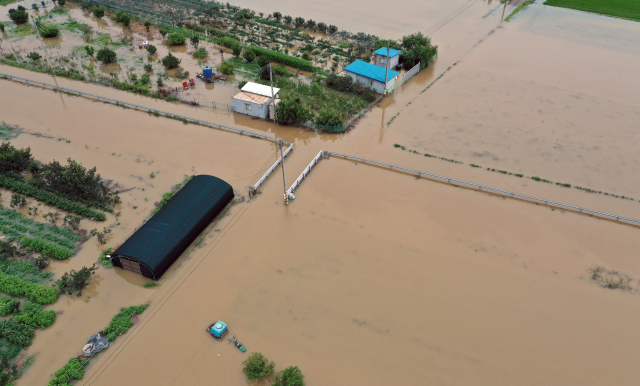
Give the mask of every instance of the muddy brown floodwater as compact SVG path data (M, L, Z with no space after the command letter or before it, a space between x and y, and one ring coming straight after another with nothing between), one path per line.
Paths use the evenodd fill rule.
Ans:
M428 181L333 157L320 163L296 191L297 199L284 207L280 173L271 176L256 199L235 205L226 217L211 226L200 246L191 248L154 289L142 288L142 278L118 269L100 269L89 290L80 300L64 296L51 308L61 312L54 326L39 332L27 354L39 353L34 364L17 385L45 385L54 371L79 352L88 335L102 329L120 307L150 302L139 323L91 363L79 385L246 385L241 363L246 356L225 341L215 341L204 328L222 318L250 352L258 350L277 363L276 370L299 365L308 385L446 385L637 384L640 380L635 359L640 353L636 321L640 316L638 291L606 290L590 279L589 267L602 266L640 280L638 228ZM395 38L422 29L439 45L439 59L364 116L355 129L344 135L319 134L292 127L281 128L243 116L160 102L115 90L2 66L3 72L274 136L279 133L296 147L286 162L288 185L320 150L349 154L633 218L640 219L639 132L640 79L635 75L640 62L640 24L534 3L507 23L501 23L502 6L496 1L403 1L398 3L328 2L316 4L249 0L236 3L266 13L275 11ZM121 243L146 219L161 195L189 174L210 173L230 182L240 197L276 158L273 143L191 125L1 80L0 120L26 128L12 143L30 147L39 160L74 158L131 191L122 194L121 217L109 216L104 225L83 220L82 228L114 227L107 246ZM51 264L56 274L95 262L102 247L91 238L71 260ZM487 171L487 166L635 198L626 200ZM234 87L217 85L207 93L227 100ZM424 156L423 152L459 161L462 165Z

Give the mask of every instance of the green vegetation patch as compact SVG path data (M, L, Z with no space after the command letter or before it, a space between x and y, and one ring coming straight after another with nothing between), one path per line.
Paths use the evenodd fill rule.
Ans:
M515 9L505 20L505 21L509 22L512 17L521 11L529 5L533 3L535 1L531 1L530 0L526 1Z
M21 130L4 123L0 123L0 140L9 140L14 138L18 136L21 132Z
M122 308L120 313L114 316L108 326L104 330L103 332L108 335L109 341L113 341L117 336L123 334L127 332L129 328L133 326L133 322L130 320L133 316L141 314L149 305L145 304L143 305L130 307L128 308Z
M567 8L594 13L621 18L640 21L640 1L634 0L548 0L543 4L553 6Z
M50 304L56 301L59 295L58 290L54 287L30 283L15 276L8 276L0 272L0 292L4 293L13 297L25 297L34 302L41 304Z
M20 25L13 30L13 34L18 35L16 36L24 37L35 33L35 30L31 24L27 23Z

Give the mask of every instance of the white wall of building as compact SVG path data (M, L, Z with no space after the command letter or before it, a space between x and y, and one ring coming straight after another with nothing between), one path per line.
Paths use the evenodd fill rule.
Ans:
M267 118L268 112L268 108L269 104L262 105L255 103L245 101L234 98L232 98L233 111L245 114L256 117L263 118Z
M386 68L386 61L387 57L385 56L376 54L376 58L375 63L376 65L381 67ZM390 63L388 68L391 70L395 70L395 66L399 64L399 61L400 55L397 55L391 58L390 59Z
M359 82L368 87L372 88L380 94L383 94L385 86L383 82L379 82L347 71L346 73L351 77L354 82ZM395 78L390 79L387 83L387 88L391 90L394 86L397 79L397 75Z

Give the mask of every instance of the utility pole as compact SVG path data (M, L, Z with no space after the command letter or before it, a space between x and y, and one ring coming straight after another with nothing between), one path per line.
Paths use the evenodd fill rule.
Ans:
M387 93L387 82L388 78L389 62L390 61L389 54L390 49L389 46L390 43L388 39L387 41L387 56L385 60L386 65L385 66L386 71L385 72L385 80L384 93L385 97Z
M279 129L279 123L277 118L277 114L275 101L275 97L273 89L272 64L271 66L271 62L269 65L271 93L272 97L271 104L273 106L274 116L274 120L276 121L278 134L279 138L278 139L278 145L280 152L281 162L283 177L284 193L283 193L285 205L288 205L288 200L286 182L285 168L284 164L283 145L283 141L280 134Z

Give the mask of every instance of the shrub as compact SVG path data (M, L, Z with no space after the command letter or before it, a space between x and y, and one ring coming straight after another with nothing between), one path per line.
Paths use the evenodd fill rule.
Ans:
M36 60L40 60L42 57L43 56L36 52L30 52L28 56L27 54L27 57L35 62Z
M339 126L343 123L344 119L342 113L336 110L326 107L322 107L319 111L318 115L315 120L317 124L325 126Z
M173 32L169 33L166 40L168 45L179 45L184 44L186 40L186 36L183 34L179 32Z
M292 17L287 15L288 16L284 16L284 21L286 25L290 25L292 23L293 19Z
M234 67L232 63L226 61L222 63L221 63L219 67L218 68L219 71L226 75L230 75L234 73Z
M95 53L95 48L91 46L85 46L84 48L88 56L89 54L90 58L91 56L92 58Z
M291 366L277 373L273 386L304 386L304 376L301 371L297 366Z
M238 88L241 89L247 84L247 81L241 81L240 83L239 81Z
M98 51L96 58L104 64L106 64L114 62L117 60L117 54L112 50L108 48L103 48Z
M18 207L16 208L21 208L26 205L26 198L20 194L14 193L13 195L12 193L10 204L11 208Z
M239 41L236 39L229 37L225 36L218 40L218 44L228 48L232 48L237 45L239 45Z
M153 71L153 67L152 65L148 63L149 64L145 64L143 67L146 72L151 72Z
M420 32L402 37L402 47L406 50L402 53L400 58L401 62L407 64L408 68L415 66L419 61L421 69L427 66L429 62L433 61L437 55L438 50L438 46L432 46L430 38L425 36Z
M274 373L275 363L271 362L265 357L260 353L253 352L248 356L246 360L242 362L245 365L243 370L248 380L259 379Z
M114 316L108 326L104 330L103 332L108 335L109 342L110 341L114 340L116 336L126 333L133 324L130 319L134 316L142 313L149 305L145 304L143 305L130 307L128 308L122 308L120 313Z
M54 287L47 286L43 285L32 285L32 286L27 295L30 300L40 304L50 304L54 302L58 299L59 295L58 290Z
M51 310L44 311L41 305L33 302L29 301L25 302L23 311L16 316L15 319L17 321L28 325L35 328L45 329L55 322L55 311Z
M305 71L313 72L315 69L311 62L301 59L290 56L283 53L264 48L259 47L255 46L251 46L251 49L255 51L258 56L269 62L273 62L285 65Z
M39 31L41 35L42 36L48 38L56 37L58 36L60 32L60 28L58 25L51 23L44 23L38 22L37 25Z
M150 21L146 20L147 21L143 21L145 22L143 23L145 27L147 32L149 32L150 28L152 24Z
M273 13L273 17L278 23L282 19L282 15L281 13L276 11L276 12Z
M197 59L202 59L208 56L208 51L203 47L199 47L192 55L193 57Z
M61 293L66 293L72 296L75 291L77 296L81 296L83 288L86 287L91 276L97 268L94 263L91 267L84 267L78 271L72 270L64 274L56 283L59 288Z
M237 44L236 44L231 47L233 55L236 57L239 57L242 51L242 47L239 43Z
M11 343L24 348L31 345L34 334L34 328L30 326L12 319L0 321L0 336L4 337Z
M276 110L277 114L277 118L280 122L289 124L294 123L304 123L311 119L312 115L311 111L303 106L299 98L293 98L289 97L284 99L277 105Z
M66 4L66 0L58 0L58 5L60 6L64 6Z
M100 18L102 18L104 15L105 14L104 9L97 7L96 7L92 9L92 11L95 17Z
M337 26L333 25L329 25L328 29L329 33L329 34L333 34L337 32L338 30Z
M166 68L174 68L178 66L181 62L181 60L169 53L167 56L162 59L162 63L165 67Z
M319 31L326 34L328 27L324 22L319 22L317 26Z
M157 52L157 48L153 45L148 45L146 48L146 49L151 56Z
M28 13L24 10L13 10L13 9L9 11L9 18L17 24L23 24L27 22L29 18L29 17Z
M131 16L126 13L122 11L117 11L115 14L115 21L118 22L122 22L124 26L129 26L130 24Z
M19 308L20 303L19 301L15 301L11 298L6 296L0 296L0 315L4 317L20 309Z
M255 60L256 56L255 51L249 48L244 49L243 58L247 60L248 62L252 62Z

